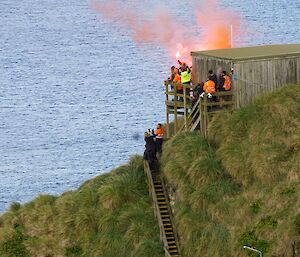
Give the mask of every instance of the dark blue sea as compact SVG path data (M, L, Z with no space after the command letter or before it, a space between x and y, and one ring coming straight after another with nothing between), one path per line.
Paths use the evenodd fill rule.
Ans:
M0 212L8 208L12 202L28 202L39 194L59 194L67 190L75 189L86 180L127 162L132 154L142 154L144 145L142 135L146 129L154 127L156 123L165 121L164 96L163 80L168 76L169 68L173 61L159 46L148 44L138 47L123 28L102 18L91 9L89 1L85 0L0 0L0 202ZM300 43L300 0L247 0L243 1L223 0L220 4L235 10L245 18L244 28L250 33L239 45L249 45L295 43ZM172 1L172 11L188 24L190 8L186 1ZM125 2L140 13L143 6L132 1ZM151 5L161 4L170 5L169 1L152 0Z

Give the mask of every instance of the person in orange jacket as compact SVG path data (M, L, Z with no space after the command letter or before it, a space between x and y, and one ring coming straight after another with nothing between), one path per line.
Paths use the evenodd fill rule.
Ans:
M231 80L230 76L228 76L226 71L224 71L226 70L222 71L220 79L220 84L222 88L222 91L230 91L231 89ZM220 107L223 108L223 103L224 101L228 101L232 98L229 96L222 96L224 97L220 97L221 105Z
M175 74L174 76L173 83L176 83L181 84L181 76L179 74L179 69L177 68L174 69L174 74ZM177 93L179 94L183 94L183 87L178 85L177 88Z
M162 147L164 134L164 130L161 123L158 123L157 126L157 128L154 133L156 136L156 149L157 153L161 154L162 152Z
M224 70L222 73L222 80L223 90L228 91L232 90L231 89L231 78L228 76L226 71Z
M171 81L172 82L174 78L175 74L174 72L175 68L175 66L172 66L170 70L171 70L171 73L168 79L168 81Z
M174 70L174 75L173 82L176 83L181 83L181 76L179 74L179 70L180 69L176 68Z
M213 80L209 79L204 83L204 84L203 88L204 92L209 94L214 93L216 92L215 88L216 86L215 82Z

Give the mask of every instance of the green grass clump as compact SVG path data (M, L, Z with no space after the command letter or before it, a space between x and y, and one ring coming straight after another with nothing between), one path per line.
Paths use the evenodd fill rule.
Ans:
M263 227L267 227L274 228L278 225L278 221L275 219L270 215L269 215L265 217L261 219L261 220L258 225L258 226Z
M270 247L270 243L269 242L265 240L259 239L253 230L249 230L251 231L247 231L242 234L238 242L239 242L239 245L244 246L248 246L253 247L261 251L265 254L267 253ZM249 256L258 256L257 253L249 252Z
M288 196L289 197L293 196L296 192L295 187L291 187L293 188L286 188L286 189L282 191L282 195Z
M65 256L68 257L73 257L82 256L83 252L81 247L79 246L74 246L70 247L67 247L65 250Z
M0 230L0 256L9 257L36 257L41 256L92 257L139 256L144 257L163 256L163 248L159 238L159 229L151 207L151 201L148 194L146 180L143 170L143 161L141 157L133 157L128 164L120 167L108 174L103 175L86 182L77 191L69 191L58 197L47 195L41 195L35 200L23 206L15 204L1 217Z
M261 199L259 199L257 200L251 204L250 209L252 213L256 214L260 212L262 206L262 202Z
M3 257L29 257L29 251L25 248L25 243L27 239L24 235L21 228L19 226L15 226L11 232L11 234L4 240L0 242L0 256Z
M299 236L300 234L300 214L298 214L295 219L294 223L295 225L295 229Z

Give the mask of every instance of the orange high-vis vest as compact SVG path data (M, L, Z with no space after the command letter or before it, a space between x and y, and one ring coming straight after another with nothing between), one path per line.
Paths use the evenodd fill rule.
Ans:
M209 80L204 84L203 89L205 92L206 93L214 93L215 91L215 83L211 80Z
M158 129L155 131L155 133L156 137L162 139L164 135L164 129L162 128Z
M181 83L181 76L179 74L175 74L175 76L173 82L176 83ZM184 88L181 86L177 86L177 90L181 90Z
M225 79L223 87L226 91L229 91L231 88L231 80L229 76L226 75L222 77Z

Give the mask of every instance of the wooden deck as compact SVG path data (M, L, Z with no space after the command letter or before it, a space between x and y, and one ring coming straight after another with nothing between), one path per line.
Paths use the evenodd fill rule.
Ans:
M191 97L189 93L193 91L193 85L177 84L165 82L166 91L165 92L166 98L165 102L166 108L167 134L168 138L174 135L179 132L184 131L190 131L199 130L204 137L206 137L208 132L207 129L212 116L217 112L226 110L230 110L236 108L236 100L233 91L216 92L211 95L214 97L210 99L206 93L203 98L199 97L199 98L192 106L191 101ZM173 120L174 124L174 131L170 132L170 115L175 115ZM183 87L183 94L178 94L177 91L178 86ZM179 124L183 122L183 125ZM182 120L182 122L178 121Z

